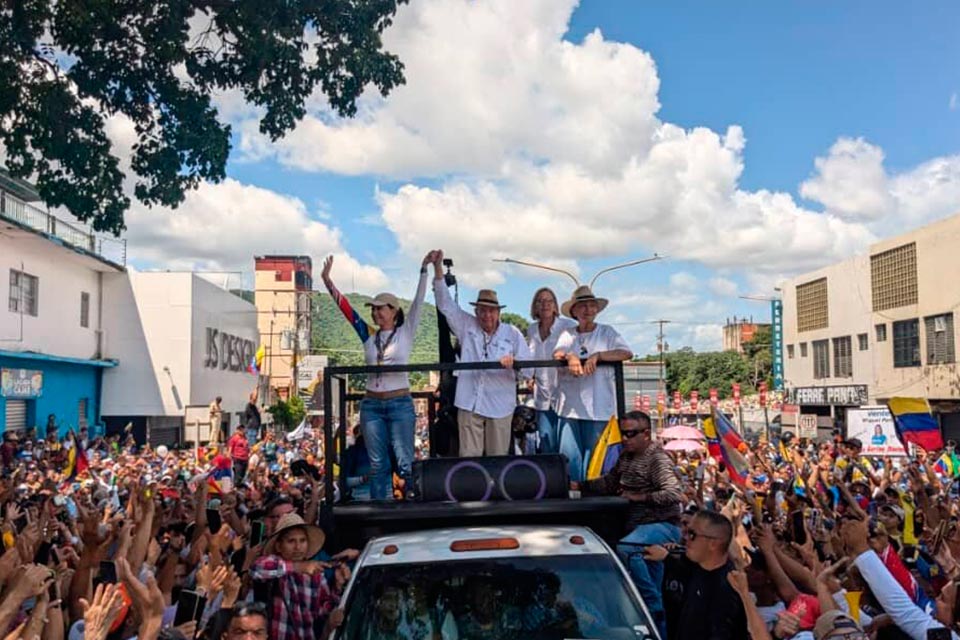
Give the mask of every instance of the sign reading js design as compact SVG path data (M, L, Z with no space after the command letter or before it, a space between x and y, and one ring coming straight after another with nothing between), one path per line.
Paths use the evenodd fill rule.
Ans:
M216 368L233 371L245 371L254 356L256 347L253 341L222 332L214 328L206 328L206 358L203 366L209 368Z

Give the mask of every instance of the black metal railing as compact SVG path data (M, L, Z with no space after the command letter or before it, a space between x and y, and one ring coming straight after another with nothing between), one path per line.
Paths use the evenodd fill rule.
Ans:
M473 370L499 370L503 368L499 362L456 362L451 363L345 366L329 366L325 368L323 380L324 388L323 400L325 485L324 502L331 507L334 502L334 466L339 463L339 458L346 449L347 417L347 403L363 399L364 394L347 392L346 375L415 372L447 372ZM623 362L598 362L599 366L613 366L615 377L615 394L617 402L617 415L623 415L625 411ZM513 370L545 368L566 368L567 362L558 360L515 361ZM333 385L336 380L338 395L339 441L335 446L334 439ZM434 393L422 391L410 394L415 398L434 398ZM432 402L428 402L428 415L431 422L436 418Z

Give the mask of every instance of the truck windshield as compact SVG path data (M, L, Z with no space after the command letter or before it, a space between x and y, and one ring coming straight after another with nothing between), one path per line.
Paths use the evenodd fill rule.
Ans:
M403 564L364 567L358 575L345 608L346 616L339 637L349 640L383 640L387 639L420 640L502 640L506 639L557 640L568 638L592 638L641 640L654 638L653 628L640 605L628 589L623 576L610 556L596 554L577 556L519 557L407 565Z

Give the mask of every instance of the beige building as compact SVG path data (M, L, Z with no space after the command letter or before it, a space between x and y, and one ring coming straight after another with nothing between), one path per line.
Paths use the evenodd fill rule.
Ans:
M255 304L257 311L260 344L264 349L264 358L260 367L260 373L267 378L272 395L284 399L294 393L297 364L300 358L309 353L311 332L312 260L307 256L257 256L255 260ZM269 404L273 398L261 398L262 402Z
M801 412L842 418L841 408L881 403L893 396L926 397L942 416L947 431L948 413L960 418L960 377L956 362L955 310L960 304L960 214L916 230L872 245L868 253L795 278L783 284L783 305L785 385L791 402L800 405Z

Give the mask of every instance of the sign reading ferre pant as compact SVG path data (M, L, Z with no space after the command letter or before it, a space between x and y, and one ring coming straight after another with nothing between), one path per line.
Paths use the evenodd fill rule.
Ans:
M867 385L845 385L843 386L808 387L801 387L790 390L789 395L791 404L806 405L845 405L860 406L868 403L868 390Z
M210 368L218 368L222 370L239 371L245 371L254 356L256 348L255 343L251 340L222 332L217 329L207 327L206 332L206 358L203 366Z

